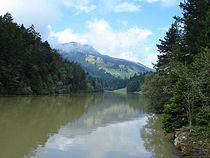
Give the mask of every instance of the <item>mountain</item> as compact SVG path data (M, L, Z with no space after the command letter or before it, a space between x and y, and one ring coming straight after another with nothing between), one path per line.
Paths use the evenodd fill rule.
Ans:
M135 74L139 74L144 73L149 71L153 71L153 70L139 63L134 62L122 59L114 58L107 55L102 55L91 46L89 45L85 45L75 42L71 42L69 43L63 44L59 46L59 52L61 53L63 57L73 62L77 62L78 63L91 75L95 77L101 78L104 80L110 80L116 78L124 79L128 79L129 78Z

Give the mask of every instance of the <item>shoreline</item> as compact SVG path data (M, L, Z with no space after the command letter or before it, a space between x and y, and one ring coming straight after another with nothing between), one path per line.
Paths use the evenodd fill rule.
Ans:
M210 158L210 142L209 138L203 138L199 135L196 136L191 133L190 133L188 129L184 127L178 129L174 132L174 136L173 141L174 146L178 152L178 156L182 157L193 158Z
M96 92L98 91L88 92L89 91L85 92L78 92L66 93L62 93L48 94L13 94L9 95L11 94L4 95L0 94L0 98L3 97L35 97L38 96L36 97L41 96L58 96L67 95L82 94L90 94L99 93L103 93L106 91L100 91Z

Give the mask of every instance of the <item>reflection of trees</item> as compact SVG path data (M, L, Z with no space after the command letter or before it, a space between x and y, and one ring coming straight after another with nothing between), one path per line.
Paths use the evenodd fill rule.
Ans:
M147 125L144 126L141 130L141 136L145 143L144 144L146 150L152 153L152 157L157 158L176 158L176 157L172 152L172 145L166 137L164 133L164 131L161 127L161 122L160 117L154 116L155 115L151 116L148 119Z
M127 100L128 103L130 107L132 107L137 110L144 112L146 112L148 103L147 102L146 98L142 95L136 94L126 94L128 95Z
M148 102L147 102L146 98L142 95L137 94L133 93L127 94L123 94L117 93L109 92L104 94L104 99L108 99L109 101L110 102L116 104L114 103L119 104L125 104L125 103L129 105L132 108L139 111L145 112L147 109Z
M117 93L104 93L102 102L96 103L95 101L95 105L90 107L86 112L86 113L72 123L72 122L68 124L62 129L61 129L59 134L63 135L66 137L71 138L75 137L79 135L85 135L90 132L99 127L102 127L107 125L107 124L126 121L134 118L138 118L140 115L139 109L143 109L141 108L143 107L139 106L138 107L139 103L138 95L129 96L116 94ZM139 108L138 109L131 106L130 105L131 101L130 103L127 102L133 100L132 104Z
M93 128L102 124L106 124L112 121L120 122L122 120L128 119L139 116L139 111L144 111L144 99L137 95L129 95L129 96L112 93L105 93L103 94L97 93L95 94L74 94L62 96L47 96L25 97L4 97L0 98L0 157L5 158L20 158L34 150L39 145L44 145L49 137L49 136L59 131L58 130L63 126L70 122L77 122L82 119L91 126L87 128ZM85 127L85 124L81 125Z
M0 157L10 158L22 158L34 149L39 145L43 145L47 140L49 136L58 131L60 127L68 123L77 119L86 112L89 106L101 101L101 95L79 94L73 94L70 96L53 96L21 97L8 97L0 98Z

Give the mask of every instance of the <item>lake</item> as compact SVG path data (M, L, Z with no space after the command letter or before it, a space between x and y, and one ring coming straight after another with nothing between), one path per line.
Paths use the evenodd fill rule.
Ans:
M148 158L152 157L161 158L177 158L172 152L172 146L164 136L159 119L153 115L147 113L147 102L141 95L135 94L118 94L109 92L104 93L90 94L77 94L58 96L8 97L0 97L0 158Z

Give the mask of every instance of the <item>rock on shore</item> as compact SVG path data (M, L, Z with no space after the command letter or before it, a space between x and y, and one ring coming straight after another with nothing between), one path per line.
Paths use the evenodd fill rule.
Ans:
M209 144L204 140L200 140L200 139L194 136L190 135L189 130L185 129L186 128L176 129L175 135L174 144L177 150L181 151L182 157L191 158L210 158Z

